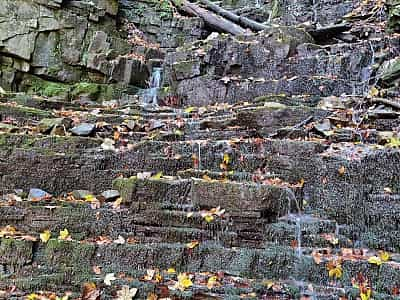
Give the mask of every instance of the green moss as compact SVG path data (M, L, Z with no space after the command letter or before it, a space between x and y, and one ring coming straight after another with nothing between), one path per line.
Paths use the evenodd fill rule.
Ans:
M36 77L31 77L28 83L31 86L28 90L29 93L37 94L42 96L49 97L57 96L62 95L68 95L70 87L70 86L62 83L52 82L46 81Z
M74 85L71 94L72 97L75 98L79 96L79 95L86 94L90 95L90 97L97 98L97 97L101 91L100 86L97 84L89 83L85 82L81 82Z
M126 178L118 178L113 181L113 188L119 191L120 193L124 203L126 203L131 202L132 196L136 188L137 180L138 180L136 176L132 176L134 177Z
M90 259L95 251L95 245L87 243L81 243L73 241L67 241L56 239L50 239L46 245L45 251L46 261L52 264L57 265L60 267L65 266L79 266L83 270L90 265ZM72 233L72 237L74 237Z
M50 112L33 108L29 107L22 106L18 106L0 105L0 112L6 115L16 118L36 118L34 119L50 118L53 116Z

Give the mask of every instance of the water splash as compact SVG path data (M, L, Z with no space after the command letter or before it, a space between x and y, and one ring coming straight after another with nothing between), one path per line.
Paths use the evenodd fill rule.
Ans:
M301 219L299 215L297 218L296 216L296 229L295 231L297 244L296 253L298 258L300 259L302 257L301 240L302 242L301 231Z
M152 73L150 78L149 87L148 89L143 90L142 95L142 100L143 104L150 104L156 106L158 105L158 93L161 86L162 80L162 68L158 67L154 67L156 68L153 68Z
M370 82L372 77L373 70L373 66L375 63L375 50L373 46L371 41L368 42L371 52L371 58L368 64L368 65L361 69L361 80L363 92L363 95L366 96L368 95L370 86Z
M301 221L303 216L302 216L300 207L297 199L296 196L292 190L293 189L288 189L288 213L287 218L288 222L295 221L295 227L296 249L296 254L299 259L301 258L302 254L301 243L302 245L301 226ZM293 202L294 202L295 206L296 206L297 212L296 214L293 214L291 210Z

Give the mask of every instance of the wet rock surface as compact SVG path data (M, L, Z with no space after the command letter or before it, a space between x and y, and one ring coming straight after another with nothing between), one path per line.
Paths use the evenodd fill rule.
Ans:
M218 5L241 16L248 16L270 28L237 36L213 32L201 18L183 15L170 2L114 0L78 1L4 0L0 7L0 299L52 299L66 295L73 299L285 299L399 299L400 279L400 156L398 70L399 38L396 32L397 1L269 1L220 1ZM125 298L119 298L122 292L130 294Z

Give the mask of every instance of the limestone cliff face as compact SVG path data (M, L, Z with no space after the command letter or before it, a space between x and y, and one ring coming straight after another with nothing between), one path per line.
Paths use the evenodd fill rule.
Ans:
M143 61L129 56L132 46L119 31L117 26L118 0L72 1L55 0L51 1L37 0L2 0L0 4L0 84L4 89L25 90L42 83L41 79L57 82L71 84L83 81L95 83L120 83L131 85L144 86L148 75L148 71Z

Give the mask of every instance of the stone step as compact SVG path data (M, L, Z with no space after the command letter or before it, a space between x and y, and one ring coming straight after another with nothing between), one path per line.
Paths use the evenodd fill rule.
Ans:
M334 79L330 77L312 76L297 76L290 78L284 78L277 80L271 80L267 78L233 80L225 84L223 81L218 78L207 75L201 76L181 81L177 84L176 93L180 95L183 105L203 106L218 103L235 103L241 101L250 101L255 98L260 96L278 94L284 94L288 96L305 95L313 95L321 97L330 96L339 96L343 94L354 95L362 95L369 90L367 83L356 82L340 79Z
M0 250L2 254L2 264L6 267L0 287L11 283L17 284L20 289L23 282L12 279L12 275L22 275L26 272L34 272L31 274L66 274L55 278L60 286L67 285L76 289L80 283L93 277L93 266L100 266L103 274L112 273L118 274L122 272L127 276L137 277L139 270L158 268L162 270L174 268L179 272L223 272L232 276L237 276L255 278L267 278L274 280L296 279L320 285L329 286L332 280L346 287L352 287L351 279L356 277L359 273L375 283L374 292L391 294L393 289L400 278L398 256L397 254L391 254L391 261L384 263L379 267L367 261L374 253L361 250L354 250L364 254L352 254L347 251L330 252L326 250L311 255L306 250L301 256L297 256L295 250L289 247L278 246L268 247L264 249L224 248L213 243L201 243L193 249L189 249L183 244L101 244L51 239L45 244L37 242L23 241L11 239L1 239ZM339 279L329 279L327 265L329 261L336 261L342 258L341 267L343 276ZM45 283L38 280L30 282L29 287L51 284L51 280ZM40 280L40 275L34 277Z

